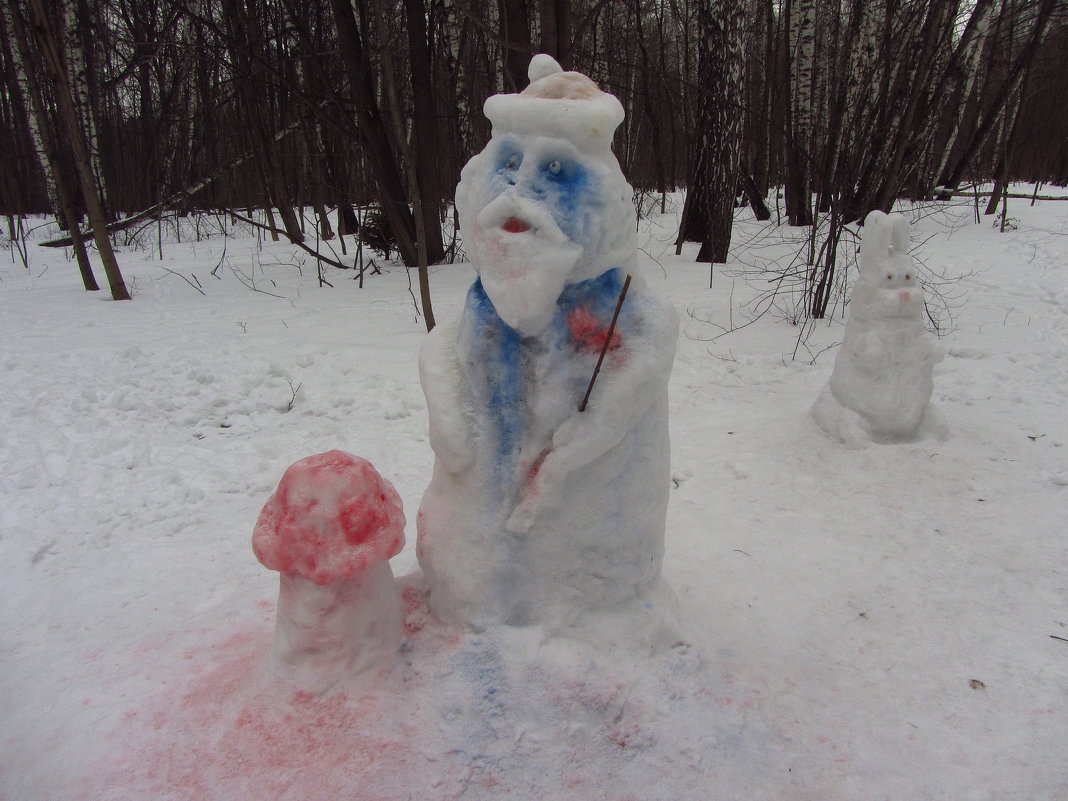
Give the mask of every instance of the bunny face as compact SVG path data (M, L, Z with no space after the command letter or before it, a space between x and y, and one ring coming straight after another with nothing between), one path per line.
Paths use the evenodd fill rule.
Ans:
M895 271L893 265L889 265L888 271L884 274L880 273L878 277L877 284L878 288L882 289L899 290L903 289L908 290L916 289L918 285L912 270L910 266L904 266Z
M908 222L901 216L891 217L880 211L871 211L865 220L860 256L860 276L851 299L853 314L870 318L891 317L911 317L919 315L923 304L923 296L909 251Z

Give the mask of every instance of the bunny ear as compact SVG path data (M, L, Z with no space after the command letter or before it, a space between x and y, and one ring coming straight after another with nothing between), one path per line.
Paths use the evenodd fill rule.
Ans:
M909 234L910 230L910 226L906 218L900 215L895 215L892 219L892 230L891 243L895 252L899 254L907 254L909 250L910 239Z
M892 225L888 215L878 210L873 210L865 218L862 234L860 263L862 272L870 268L880 269L877 265L881 265L887 258L891 242Z

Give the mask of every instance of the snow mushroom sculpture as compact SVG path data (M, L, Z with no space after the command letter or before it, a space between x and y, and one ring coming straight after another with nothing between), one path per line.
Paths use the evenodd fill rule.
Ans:
M589 612L649 608L661 568L669 481L667 386L679 324L674 309L651 294L636 271L636 223L631 191L611 150L612 136L625 115L619 101L581 73L563 71L552 58L539 54L530 62L530 85L520 93L490 96L484 110L492 125L492 139L463 169L455 197L466 250L478 275L459 318L435 327L420 354L420 375L427 402L435 468L419 512L417 556L429 583L431 608L444 621L569 627ZM585 411L578 411L602 352L605 357ZM614 328L610 326L628 275L634 276Z
M301 459L286 470L276 490L262 510L252 537L253 552L265 567L281 572L273 658L277 668L290 675L302 688L321 693L343 679L388 662L395 656L403 634L400 600L388 560L403 548L405 519L397 491L365 460L337 450Z
M933 366L943 357L934 337L923 326L924 298L909 251L909 224L903 217L872 210L864 221L860 257L860 274L850 298L848 322L831 377L813 407L812 414L818 425L828 434L852 446L861 447L872 441L883 443L915 440L927 432L940 433L945 428L940 414L929 404L933 389Z

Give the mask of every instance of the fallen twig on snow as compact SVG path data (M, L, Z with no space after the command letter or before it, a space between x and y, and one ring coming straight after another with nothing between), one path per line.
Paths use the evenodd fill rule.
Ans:
M199 285L193 283L189 278L182 274L169 268L162 267L163 270L168 273L179 277L186 281L191 286L203 295L207 295Z

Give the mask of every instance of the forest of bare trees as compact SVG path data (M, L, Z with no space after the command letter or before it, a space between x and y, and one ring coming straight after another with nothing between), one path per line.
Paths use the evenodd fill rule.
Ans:
M460 168L490 135L480 105L489 94L523 88L530 55L545 51L617 95L628 113L615 144L625 175L646 196L688 189L680 240L702 242L699 261L725 261L737 196L765 219L782 204L784 224L808 227L823 219L825 240L809 254L809 314L825 313L842 227L876 208L887 210L896 199L947 199L970 183L994 182L991 210L1009 181L1068 183L1068 7L1061 0L436 0L4 0L0 24L0 206L13 236L18 215L53 213L70 236L55 242L73 246L87 290L97 288L85 247L96 245L114 298L126 293L107 235L134 219L221 209L252 220L302 246L354 232L370 219L375 235L392 242L404 264L421 269L451 257L443 231Z

